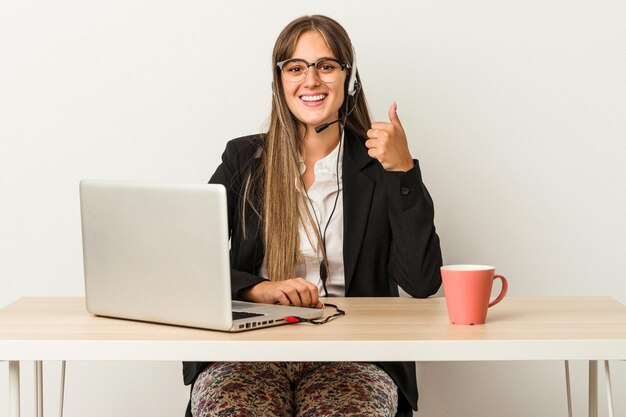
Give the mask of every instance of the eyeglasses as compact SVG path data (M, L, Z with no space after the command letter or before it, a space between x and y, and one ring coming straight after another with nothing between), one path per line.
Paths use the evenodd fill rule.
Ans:
M284 79L290 82L295 83L303 81L307 75L310 67L315 67L317 76L323 83L331 83L337 81L340 77L341 72L346 68L350 69L350 65L344 64L333 58L322 58L312 64L303 59L297 58L293 58L284 61L278 62L277 66L281 72Z

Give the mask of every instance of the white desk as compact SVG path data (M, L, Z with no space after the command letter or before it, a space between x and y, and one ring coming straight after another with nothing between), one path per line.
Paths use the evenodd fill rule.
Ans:
M597 360L626 360L626 307L609 297L508 297L490 310L486 325L468 326L449 324L444 299L378 298L333 298L332 302L346 310L346 316L321 326L302 324L277 327L235 334L96 317L86 312L83 298L23 298L0 310L0 360L10 360L10 386L12 403L19 402L19 361L72 360L207 361L480 361L527 360L590 360L590 416L597 416ZM12 416L19 416L19 405L12 409Z

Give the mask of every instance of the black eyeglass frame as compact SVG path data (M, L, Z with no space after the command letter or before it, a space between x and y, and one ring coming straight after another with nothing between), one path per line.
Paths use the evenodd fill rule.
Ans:
M318 66L321 62L330 61L336 62L340 67L341 71L344 71L346 69L351 69L351 65L340 62L338 59L326 57L322 57L315 62L311 63L301 58L292 58L282 61L278 62L276 65L280 72L282 77L283 72L283 68L285 64L292 61L296 61L304 63L306 67L306 71L304 72L304 76L301 80L295 81L287 80L294 83L301 82L305 79L308 74L309 68L313 66L318 71L317 64ZM321 81L325 83L330 83L324 81L319 77L319 73L317 76ZM331 81L331 83L336 81Z

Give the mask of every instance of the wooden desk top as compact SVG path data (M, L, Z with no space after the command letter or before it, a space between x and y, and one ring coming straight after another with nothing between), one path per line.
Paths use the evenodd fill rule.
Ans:
M86 312L83 298L22 298L0 310L0 359L11 360L302 360L357 360L380 361L400 360L421 361L487 360L626 359L626 307L610 297L508 297L489 311L487 324L472 326L449 324L444 298L417 299L407 298L333 298L332 302L346 310L347 315L324 325L297 324L256 330L237 334L97 317Z

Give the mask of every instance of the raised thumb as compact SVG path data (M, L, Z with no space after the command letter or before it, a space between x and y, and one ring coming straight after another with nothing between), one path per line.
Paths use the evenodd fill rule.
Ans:
M388 112L389 118L389 120L392 124L397 125L401 127L401 124L399 118L397 114L397 103L394 101L392 105L390 107Z

